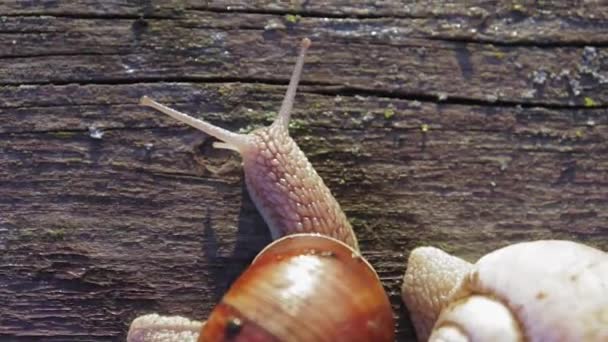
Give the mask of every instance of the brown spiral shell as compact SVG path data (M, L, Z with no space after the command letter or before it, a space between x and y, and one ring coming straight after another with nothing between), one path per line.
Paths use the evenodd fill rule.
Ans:
M295 234L277 240L264 249L245 272L232 286L211 314L200 334L199 341L291 341L295 342L352 341L394 341L394 318L388 298L376 273L362 256L344 243L332 238L316 234Z

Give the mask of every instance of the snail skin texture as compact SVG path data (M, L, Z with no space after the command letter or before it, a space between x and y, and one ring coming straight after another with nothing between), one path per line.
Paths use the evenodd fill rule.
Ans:
M412 318L419 341L467 341L471 342L484 341L608 341L608 254L597 249L570 241L552 240L542 240L515 244L497 250L484 256L473 265L433 247L421 247L414 250L410 255L402 289L402 296Z
M311 41L305 38L277 118L270 126L258 129L246 135L231 132L176 111L143 96L141 104L159 110L220 140L213 146L238 151L242 157L246 183L250 195L271 231L274 242L261 252L250 266L234 283L204 324L181 317L162 317L155 314L142 316L132 322L127 338L128 342L217 341L291 341L298 342L327 341L394 341L394 320L389 300L376 273L360 254L357 240L352 228L338 203L298 146L289 135L288 124L307 49ZM198 325L201 329L200 336L191 332Z

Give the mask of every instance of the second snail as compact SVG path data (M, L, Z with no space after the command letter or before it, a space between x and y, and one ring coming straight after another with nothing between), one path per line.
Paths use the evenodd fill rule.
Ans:
M301 342L324 341L394 341L394 317L388 298L374 268L361 256L356 236L340 206L298 146L289 135L288 124L309 41L304 39L286 94L276 119L270 126L256 130L246 135L233 133L164 106L146 97L140 102L221 140L213 146L237 151L242 157L246 183L250 195L271 231L274 242L260 252L252 264L236 281L205 322L182 317L151 314L139 317L131 324L127 338L128 342L219 341L290 341ZM573 339L551 339L542 331L550 331L553 324L562 324L550 319L556 312L549 303L532 310L525 320L517 316L519 312L506 306L499 309L472 305L479 316L467 315L470 305L462 309L457 303L478 293L496 296L490 289L500 289L507 301L508 295L521 290L521 283L503 281L518 276L513 268L495 276L478 268L490 264L494 267L515 263L517 254L552 257L556 250L546 247L546 242L539 242L523 248L508 249L510 257L489 257L474 265L435 249L419 249L412 253L404 280L403 297L411 315L419 340L456 341L553 341ZM567 263L579 256L593 264L579 290L607 294L594 301L595 305L579 305L577 314L587 320L584 325L567 326L563 336L582 337L581 341L608 341L608 258L605 253L579 244L563 242L573 251ZM554 296L569 289L560 287L559 273L547 275L547 293ZM508 330L488 324L487 314L503 313ZM488 274L476 287L471 285L470 278ZM561 295L563 299L573 300L573 296ZM535 328L543 321L545 330ZM519 303L525 307L533 303Z

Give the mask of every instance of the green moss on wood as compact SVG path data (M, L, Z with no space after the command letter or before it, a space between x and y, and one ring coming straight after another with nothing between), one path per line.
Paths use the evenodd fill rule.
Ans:
M291 24L295 24L299 22L301 18L299 15L298 15L289 14L285 15L285 21Z
M392 118L395 114L395 110L393 108L389 107L390 108L386 108L383 113L384 114L384 118L387 119L387 120Z
M596 101L592 99L593 98L586 96L588 97L584 97L584 103L585 107L596 107L597 105Z

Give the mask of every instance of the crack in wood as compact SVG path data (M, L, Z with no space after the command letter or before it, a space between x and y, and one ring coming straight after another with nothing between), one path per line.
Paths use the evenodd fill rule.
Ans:
M604 40L595 40L591 41L581 40L547 40L543 41L535 40L510 40L510 41L491 39L483 37L460 37L438 36L430 36L425 38L425 39L438 41L460 43L458 44L475 44L482 45L486 44L501 47L525 47L543 49L548 49L565 48L569 47L576 48L592 47L603 48L608 47L608 39Z
M326 12L310 10L293 10L273 9L269 8L263 9L256 9L237 7L220 8L216 7L194 6L188 7L185 10L209 12L211 13L260 14L281 16L290 15L298 15L307 18L321 18L344 19L381 19L385 18L406 19L421 19L428 18L428 16L422 16L402 14L396 14L390 15L385 13L381 14L375 14L371 12L365 13L353 13L355 12L346 13ZM437 18L441 18L441 16L437 16Z
M89 56L127 56L127 53L114 52L110 53L98 52L91 51L89 52L74 52L56 53L34 54L7 54L0 56L0 60L21 59L34 59L38 58L59 57ZM25 83L19 83L16 85L28 85Z
M526 108L568 109L591 110L608 108L608 103L597 104L592 107L585 105L552 103L533 101L524 102L501 100L485 100L452 95L443 97L439 94L432 94L405 92L396 90L390 91L379 89L370 89L348 86L326 82L310 81L301 81L301 93L306 93L330 96L343 96L347 97L366 96L379 98L396 99L429 103L475 106L500 107L515 108L519 107ZM214 84L244 83L274 85L287 85L287 80L262 78L228 77L217 77L182 76L178 77L152 77L134 78L116 77L104 79L86 80L71 79L71 80L49 82L45 81L22 83L6 83L0 82L0 86L20 87L25 86L54 86L77 85L83 86L100 85L124 85L173 83ZM11 108L1 106L0 108Z

